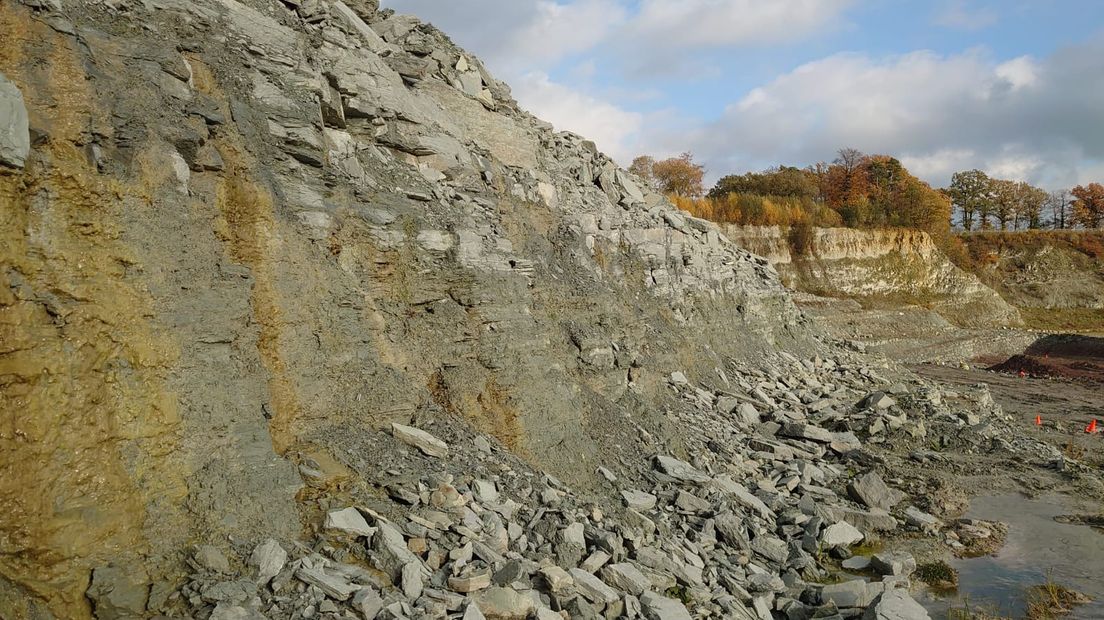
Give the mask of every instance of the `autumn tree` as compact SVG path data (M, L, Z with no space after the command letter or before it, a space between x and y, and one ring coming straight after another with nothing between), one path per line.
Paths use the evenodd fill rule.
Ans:
M956 173L952 176L951 182L946 191L952 202L961 214L962 227L967 231L973 230L976 216L983 212L988 213L991 202L991 197L989 193L990 179L983 171L975 169Z
M660 191L661 189L658 185L654 172L654 168L656 161L652 156L642 155L634 159L628 169L632 173L636 175L655 191Z
M732 193L782 197L815 198L819 193L816 176L812 171L786 166L780 166L759 173L751 172L741 175L728 175L721 178L709 193L710 198L720 198Z
M1071 202L1069 190L1063 189L1051 192L1047 199L1047 206L1049 206L1051 213L1053 227L1057 229L1065 229L1068 225L1068 219Z
M686 152L677 157L654 162L652 166L652 172L659 190L664 193L682 197L701 197L704 191L703 183L705 167L693 161L693 154Z
M1099 228L1104 219L1104 186L1099 183L1091 183L1087 185L1074 187L1070 192L1074 199L1073 206L1073 220L1078 224L1086 228Z
M999 225L1000 230L1007 230L1009 222L1014 220L1017 202L1017 185L1015 181L1000 179L990 179L990 189L993 200L993 214Z
M1015 191L1016 195L1015 214L1014 224L1016 229L1020 229L1021 223L1025 228L1036 229L1041 228L1043 208L1049 196L1047 192L1026 182L1017 182Z

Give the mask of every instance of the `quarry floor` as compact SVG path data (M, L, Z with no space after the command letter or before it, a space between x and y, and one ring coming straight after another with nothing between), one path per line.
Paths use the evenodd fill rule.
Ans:
M864 309L851 300L802 299L801 308L838 338L866 350L906 364L914 373L941 384L946 391L987 383L994 400L1011 419L1012 436L1004 434L992 438L993 443L1038 440L1059 449L1067 460L1062 466L1041 459L1022 459L986 445L966 446L956 437L930 437L928 443L956 449L939 450L933 459L923 458L914 446L895 448L887 445L881 454L899 477L896 483L916 496L927 497L931 509L949 516L975 516L978 509L993 503L985 517L1021 528L1033 506L1051 507L1056 515L1064 506L1078 504L1081 515L1104 516L1104 368L1104 339L1086 335L1057 335L1022 329L960 328L921 308ZM959 590L931 595L925 604L937 618L982 593L968 584L979 579L990 585L1003 580L1025 591L1040 574L1063 576L1065 568L1084 574L1098 569L1062 566L1061 557L1073 557L1079 543L1048 517L1043 520L1057 528L1033 525L1028 536L1053 553L1022 558L1024 545L1015 542L1016 532L988 558L964 561L953 556L950 547L905 534L882 541L884 548L910 551L919 563L947 561L961 573ZM1104 530L1083 527L1081 536L1100 537ZM1101 609L1091 606L1072 617L1091 617ZM1096 418L1102 431L1090 435L1085 428ZM1013 566L1004 574L970 575L970 571L998 571ZM1007 610L992 617L1022 617L1022 612ZM1095 587L1096 591L1085 593L1104 601L1104 588Z

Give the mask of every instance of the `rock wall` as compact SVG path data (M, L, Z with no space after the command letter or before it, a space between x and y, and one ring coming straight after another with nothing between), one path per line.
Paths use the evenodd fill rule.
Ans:
M1041 231L992 232L966 234L962 238L975 258L977 275L1000 292L1002 296L1016 307L1046 309L1104 309L1104 268L1100 259L1104 254L1104 231Z
M774 265L788 285L799 290L824 296L853 298L872 303L899 303L920 305L931 309L960 326L1002 326L1019 324L1018 311L975 276L957 267L937 248L927 233L908 230L861 230L841 228L815 229L811 252L804 256L794 256L786 231L778 227L752 227L726 226L724 233L737 245L764 257Z
M681 439L663 435L670 372L682 370L726 386L726 363L822 349L767 262L734 246L711 224L685 216L648 191L580 136L559 132L519 109L505 86L433 27L362 2L236 0L0 0L0 417L0 618L89 617L89 583L99 595L98 616L112 617L107 600L160 607L179 582L186 546L201 540L257 541L261 536L294 539L322 491L347 493L366 470L388 466L378 452L379 430L394 421L470 429L493 437L511 452L585 489L593 481L595 456L613 459L640 448L607 439L645 420L675 450Z

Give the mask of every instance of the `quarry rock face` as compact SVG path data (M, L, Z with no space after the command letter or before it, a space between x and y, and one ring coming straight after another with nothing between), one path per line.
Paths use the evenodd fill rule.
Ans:
M0 484L3 579L37 583L48 608L64 615L90 612L84 593L89 570L115 563L175 567L186 539L291 539L300 525L296 497L383 465L378 434L393 422L442 432L421 420L447 419L511 449L568 480L588 479L610 432L629 432L640 416L661 435L670 431L657 403L673 399L662 378L677 369L707 372L781 346L810 351L819 347L766 262L733 246L712 226L677 215L664 198L646 191L584 138L555 130L516 107L506 86L434 28L366 2L189 1L0 2L0 198L5 218L0 303L9 317L1 359L12 374L0 387L6 414L30 441L0 435L3 465L24 464ZM96 509L79 536L64 515Z
M893 299L929 307L953 324L970 327L1015 325L1020 322L1019 311L974 275L959 268L940 250L926 232L911 230L863 230L843 228L820 228L815 230L810 256L797 256L788 243L786 231L776 226L740 226L726 225L723 231L739 246L768 259L789 286L797 290L830 296L867 300Z

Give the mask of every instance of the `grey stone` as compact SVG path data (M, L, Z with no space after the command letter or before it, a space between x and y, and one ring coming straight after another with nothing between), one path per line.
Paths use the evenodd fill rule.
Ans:
M370 587L363 587L354 594L352 602L355 609L359 611L364 620L374 620L385 605L380 593Z
M373 553L372 557L378 568L388 574L394 582L400 582L403 568L411 562L419 562L418 558L409 550L402 534L395 526L388 522L380 521L376 532L371 541Z
M196 563L202 567L212 571L224 574L230 573L230 566L229 562L223 553L216 547L209 545L201 545L197 549L193 557Z
M885 392L874 392L865 397L858 405L860 409L875 409L882 410L887 409L895 405L896 401L884 393Z
M760 414L752 404L748 403L741 403L737 409L738 419L748 426L756 426L761 422L761 418Z
M87 597L92 601L96 619L117 620L143 618L148 599L150 585L144 574L139 570L126 569L112 566L93 569L91 583L86 593Z
M493 575L492 580L495 585L505 586L521 578L525 573L522 567L521 561L517 560L512 560L507 562L498 570Z
M890 509L904 498L904 494L887 486L878 474L872 471L854 480L848 486L848 492L856 500L871 508L886 510Z
M780 431L780 434L787 437L806 439L823 443L828 443L833 441L833 433L825 429L814 425L798 423L784 423Z
M357 536L371 537L375 533L376 528L369 526L365 518L357 508L353 507L349 507L344 509L329 512L326 517L324 527L327 529L339 530Z
M477 479L472 481L472 487L476 498L482 502L494 503L498 501L499 495L496 485L493 482Z
M234 604L243 604L252 599L257 594L257 585L250 581L238 580L214 583L202 588L201 597L206 602L213 603L224 602Z
M331 6L332 13L344 22L345 26L360 37L365 47L373 52L379 53L389 48L384 41L375 31L366 24L362 16L369 12L365 10L358 10L358 4L363 5L363 0L359 3L354 1L351 7L340 0L335 0ZM369 13L374 14L374 9ZM378 9L378 2L375 3Z
M420 24L420 20L411 15L395 14L383 21L371 23L371 27L387 42L395 42L405 36L412 30Z
M697 469L688 463L668 456L656 456L656 462L657 466L660 471L680 481L698 483L706 483L710 481L711 477Z
M503 620L524 620L535 610L536 605L532 598L521 594L510 588L493 586L480 591L473 597L473 601L487 617Z
M753 552L767 559L779 564L784 563L789 556L788 547L785 541L777 538L765 535L757 536L751 543L750 547Z
M649 493L636 490L622 490L621 494L625 504L629 508L639 511L645 511L650 510L655 507L657 500L656 496Z
M27 112L22 94L18 87L0 72L0 165L5 165L17 168L23 168L30 151L30 138Z
M941 521L932 515L922 511L913 506L908 506L904 512L905 519L908 524L926 531L933 531L938 529L941 525Z
M221 602L217 604L209 617L209 620L266 620L265 616L257 610L247 607Z
M665 597L653 592L645 592L639 598L645 617L649 620L692 620L692 616L681 601Z
M568 571L575 582L575 586L581 594L591 601L596 603L607 604L619 600L620 594L597 577L579 568L573 568Z
M900 552L885 552L874 554L871 559L871 567L881 575L904 576L908 576L915 572L917 566L917 562L911 554Z
M698 497L684 490L680 489L675 500L675 506L682 511L690 513L702 513L711 510L712 506L709 502Z
M557 566L553 565L541 568L539 572L541 576L545 581L553 592L559 592L565 590L574 584L574 580L568 572Z
M592 574L597 573L598 569L604 567L611 557L601 549L595 549L595 552L585 558L582 564L577 566Z
M856 579L840 583L827 585L822 588L821 595L822 602L826 604L832 602L842 608L859 608L868 606L883 590L883 585L879 583L868 583L861 579Z
M487 588L491 586L491 575L488 571L474 575L449 577L448 582L449 589L456 592L465 593L473 592Z
M887 590L874 600L862 616L862 620L930 620L930 616L926 610L910 596L906 590L899 588L893 588Z
M829 548L838 546L849 547L861 542L864 538L864 534L852 525L844 521L840 521L826 528L822 534L821 539L822 546Z
M742 520L738 517L730 512L726 512L716 516L714 519L714 526L717 532L725 543L731 547L738 549L748 549L750 545L747 534L746 528Z
M395 423L392 423L392 434L401 441L417 448L425 454L431 456L442 458L447 458L449 452L448 445L443 441L420 429Z
M413 600L420 597L424 588L424 570L420 562L411 562L403 566L401 573L401 589L404 595L409 599Z
M747 585L749 592L757 593L766 592L783 592L786 588L785 582L777 575L770 573L758 573L748 577Z
M747 488L725 476L719 476L713 480L713 484L722 491L730 495L740 504L755 511L765 519L773 519L774 514L765 503L750 492Z
M485 620L485 616L476 603L469 603L465 609L462 620Z
M324 569L317 567L311 567L303 566L295 571L295 576L303 582L317 587L330 597L342 601L349 599L354 593L360 590L362 586L353 584L339 576L327 573Z
M261 585L266 584L284 568L288 557L286 552L278 542L272 539L267 539L256 547L250 557L249 563L257 570L257 582Z
M565 543L575 545L585 550L586 545L584 524L576 522L565 526L560 532L560 538Z
M626 563L610 564L601 569L601 577L604 582L618 589L634 595L639 595L652 586L649 580L634 564Z
M885 510L881 509L861 510L853 510L849 509L843 511L842 516L844 520L865 532L873 532L877 531L888 532L895 530L898 525L898 521Z

